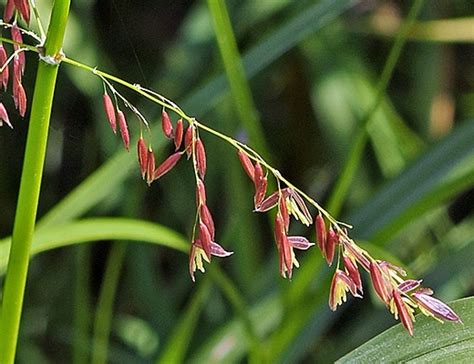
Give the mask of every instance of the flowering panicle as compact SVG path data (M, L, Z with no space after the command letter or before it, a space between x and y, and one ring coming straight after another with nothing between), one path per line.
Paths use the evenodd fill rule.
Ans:
M161 115L162 132L166 138L172 140L174 145L174 152L157 165L151 144L148 148L141 132L137 145L137 154L140 173L149 186L155 181L161 178L173 169L185 153L191 159L195 173L196 187L196 223L193 230L193 235L190 253L189 267L191 278L195 280L194 274L196 270L204 271L204 261L210 263L212 256L226 257L232 254L215 241L216 233L214 219L206 201L206 193L204 181L207 168L207 162L204 144L198 133L198 128L190 122L186 130L182 117L177 121L175 127L167 110L163 109ZM114 133L118 123L124 145L128 151L130 139L127 123L124 112L117 106L119 99L138 116L140 120L144 120L143 116L121 95L107 81L103 80L105 88L108 87L112 92L115 100L115 104L105 90L103 97L103 104L107 119Z
M294 188L290 186L284 188L280 187L282 180L278 171L272 169L255 153L248 153L246 145L241 147L238 152L239 159L245 172L253 182L255 188L254 203L256 212L266 212L276 208L275 227L274 234L279 257L280 274L285 278L292 278L293 268L299 266L294 253L294 249L306 250L315 244L303 237L293 237L288 234L291 217L309 227L314 221L317 244L324 258L330 267L336 259L337 264L330 288L329 305L332 310L336 310L337 306L346 301L348 293L357 298L362 298L363 290L360 268L364 269L369 275L376 293L394 315L396 319L400 319L409 334L413 334L414 313L417 308L426 315L450 321L460 322L459 317L445 304L433 297L431 289L419 288L421 280L405 279L406 273L403 269L387 262L376 260L354 242L348 235L346 225L335 220L315 202L305 195L305 199L317 208L318 212L313 220L301 194ZM266 197L268 171L263 170L262 164L272 171L278 183L278 190Z
M376 294L395 317L399 319L409 334L413 336L416 309L438 320L462 322L456 313L448 306L433 296L432 289L421 287L421 280L407 279L404 270L385 261L377 260L360 247L349 236L347 230L350 226L337 221L314 200L282 177L279 171L272 167L251 148L202 124L195 119L189 117L175 104L161 95L137 85L128 84L130 88L146 96L162 106L161 115L161 127L163 134L173 145L173 152L157 165L151 144L146 142L140 128L140 136L137 142L137 157L141 177L149 186L155 181L163 177L177 165L183 154L192 162L196 189L196 217L192 233L189 258L189 273L194 282L196 269L204 273L204 262L210 263L212 256L223 257L231 256L234 252L226 251L216 240L216 224L207 203L205 180L207 169L206 150L199 131L203 129L226 141L237 149L240 163L253 184L254 190L253 198L254 212L261 213L276 209L274 224L274 236L279 258L279 269L281 277L291 279L294 267L298 268L299 264L294 250L306 250L316 245L305 237L290 235L290 226L293 219L308 227L314 224L317 245L328 265L336 265L330 288L329 307L333 310L346 301L349 293L354 297L362 298L363 288L360 268L367 272ZM15 19L12 25L8 24L13 42L13 54L9 57L6 49L0 42L0 86L6 91L11 78L14 106L23 118L27 109L27 96L22 82L26 64L22 34L35 35L18 27L17 20L21 19L28 24L30 20L30 4L28 0L7 0L4 12L4 21ZM115 89L110 80L118 79L94 69L93 73L101 79L104 85L102 100L107 120L114 134L119 130L124 147L130 149L130 132L125 111L131 111L150 132L149 124L139 110ZM9 116L4 104L0 102L0 127L4 123L12 128ZM269 192L269 179L273 176L276 181L277 189ZM177 113L180 118L174 124L169 112ZM308 208L307 203L317 209L313 215Z

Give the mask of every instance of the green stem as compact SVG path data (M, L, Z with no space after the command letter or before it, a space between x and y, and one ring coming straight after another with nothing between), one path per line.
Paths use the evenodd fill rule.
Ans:
M115 242L111 249L107 263L100 295L95 316L93 341L92 348L92 358L91 363L96 364L107 363L107 357L112 318L113 304L124 259L127 246L127 242Z
M91 256L90 246L78 246L74 252L75 256L75 269L76 275L75 279L74 300L74 330L73 353L73 364L87 364L89 361L89 332L91 320L90 291L89 285L90 273L90 254Z
M377 85L377 91L374 103L365 115L360 124L360 128L350 148L349 155L343 167L327 205L327 209L333 216L337 217L340 212L363 154L364 149L368 138L367 131L367 127L378 109L384 97L388 85L404 45L408 39L408 35L425 0L416 0L411 8L406 20L403 23L392 47Z
M0 349L0 364L14 363L16 350L29 262L30 249L35 223L45 156L50 118L58 69L58 65L53 65L40 61L38 68L33 98L27 142L17 207L13 231L9 261L3 294L2 315L0 319L0 330L1 334ZM54 57L58 54L61 49L69 12L70 0L56 0L54 3L45 48L45 54Z

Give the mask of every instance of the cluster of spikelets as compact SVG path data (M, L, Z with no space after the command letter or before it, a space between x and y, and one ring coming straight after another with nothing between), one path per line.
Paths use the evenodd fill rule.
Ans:
M24 53L26 49L20 46L23 42L22 32L15 21L10 27L11 36L13 41L13 54L9 56L4 46L0 42L0 85L6 93L8 88L9 80L12 79L12 94L15 107L18 111L21 117L25 117L27 106L27 98L25 90L22 83L22 78L24 74L25 70L26 61ZM0 127L5 123L11 128L14 128L10 121L8 113L3 103L4 102L0 102ZM22 1L16 1L15 4L18 3L17 8L22 17L28 22L29 20L29 7L27 7L28 11L26 11ZM13 1L9 1L4 15L5 19L10 20L13 15L15 9ZM13 72L11 73L9 68L11 63L13 63ZM10 9L8 6L10 3Z
M141 133L137 143L137 153L141 176L150 185L170 171L179 161L184 153L189 161L190 158L193 164L196 186L196 206L197 210L190 253L189 269L191 277L195 281L194 274L196 270L204 271L204 265L203 261L210 262L212 256L225 257L233 253L225 250L215 240L215 229L214 220L206 202L205 178L207 166L206 151L203 143L199 135L199 130L194 124L189 124L185 130L183 119L179 119L174 126L167 111L162 109L162 130L165 137L173 141L174 145L174 152L158 165L151 145L147 145ZM104 93L103 98L104 108L111 128L115 133L118 123L123 143L128 151L130 139L125 115L113 101L108 94Z
M196 185L196 219L192 233L189 263L189 272L194 282L196 269L204 272L204 261L211 263L211 256L226 257L232 254L216 242L214 220L206 202L205 176L206 172L206 151L199 133L201 127L225 140L238 150L238 156L244 170L254 184L254 212L267 212L276 208L274 230L275 240L279 255L279 268L281 276L292 279L293 267L299 266L293 249L306 250L315 245L305 237L288 235L291 218L309 227L314 223L317 244L329 267L336 260L337 264L330 288L329 305L332 310L347 300L347 293L359 298L364 294L360 269L367 271L376 294L412 336L415 309L419 309L422 313L438 320L461 322L460 318L445 304L432 296L433 290L421 287L421 280L406 279L406 273L403 269L385 261L376 260L366 251L360 247L348 236L347 225L336 221L317 203L301 191L289 184L276 169L269 166L257 153L247 146L210 128L187 116L173 103L157 93L134 85L134 91L142 91L148 96L158 97L163 107L161 120L164 136L174 142L174 152L158 165L151 145L147 145L141 133L137 143L137 153L141 176L149 185L169 172L178 162L184 154L192 161ZM26 114L26 94L22 84L25 62L22 33L15 22L19 15L28 25L30 17L29 0L8 0L3 17L7 23L15 15L14 24L2 23L6 28L10 28L14 53L9 58L4 47L0 43L0 84L6 90L10 79L9 66L13 61L13 97L15 105L22 117ZM133 112L144 125L148 126L146 119L129 101L122 96L104 76L94 71L104 82L103 103L108 121L114 133L119 129L125 148L130 150L130 137L125 112L119 107L120 103ZM182 117L174 125L166 109L180 112L188 124L186 130ZM0 127L4 122L12 128L5 106L0 102ZM269 170L275 178L278 188L267 196ZM305 202L314 206L317 211L314 219ZM112 92L113 98L109 96L107 89Z
M258 154L245 145L236 142L232 143L238 150L238 157L245 172L253 183L255 190L253 198L255 212L267 212L276 208L274 228L275 241L279 255L279 269L282 277L291 279L294 267L300 267L293 249L306 250L315 245L305 237L289 235L291 218L309 227L314 224L317 244L329 267L337 260L337 265L331 284L329 300L329 306L333 310L346 301L348 292L354 297L361 298L363 294L363 287L360 269L367 271L375 291L378 296L396 318L399 318L406 329L412 336L415 309L419 309L424 314L439 319L460 322L460 318L445 304L432 296L432 289L421 287L421 280L406 279L406 272L401 268L385 261L376 260L366 251L360 247L348 236L347 225L336 221L323 209L309 199L309 203L316 206L317 212L314 218L305 202L308 198L292 187L280 187L284 183L279 172L270 167ZM150 184L171 170L185 153L191 160L195 171L197 216L193 231L189 262L189 272L194 282L196 269L204 272L204 261L210 262L212 256L225 257L233 254L223 249L215 240L215 227L211 212L207 206L204 180L206 172L206 154L203 142L199 136L199 124L195 119L189 118L190 123L184 132L183 119L179 119L174 127L167 111L163 108L161 122L164 136L174 142L175 151L159 165L155 166L155 157L151 147L147 146L142 136L138 139L137 150L139 164L142 177ZM129 138L125 120L117 106L113 106L111 99L105 93L104 104L108 120L115 132L115 114L119 119L120 128L125 147L129 149ZM269 169L277 181L277 190L267 195Z
M330 286L329 305L334 312L338 306L347 300L347 293L350 292L353 297L362 298L363 288L361 276L359 271L360 267L368 272L375 291L378 296L394 315L396 319L400 319L403 325L409 333L413 335L414 312L417 308L426 315L439 319L457 322L462 322L454 311L445 304L432 296L433 292L430 288L421 288L421 280L406 279L406 273L403 269L385 261L374 260L367 251L361 248L348 236L347 229L331 217L327 212L320 208L317 214L313 219L302 197L292 187L280 188L265 198L267 186L267 176L263 171L259 161L254 164L247 154L241 150L238 155L243 168L255 185L254 203L256 212L265 212L277 208L274 229L275 239L279 254L281 276L291 278L293 266L298 267L299 263L296 259L293 249L305 250L314 245L303 236L288 236L291 215L308 227L314 221L317 243L319 248L328 265L331 266L337 254L337 266ZM279 174L274 174L279 187L281 183L278 179Z

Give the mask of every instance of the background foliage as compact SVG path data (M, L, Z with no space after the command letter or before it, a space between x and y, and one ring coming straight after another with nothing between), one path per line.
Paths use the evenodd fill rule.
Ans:
M199 361L232 361L265 359L286 362L308 359L317 362L333 362L396 322L371 296L370 288L364 300L352 300L333 314L327 304L330 274L316 249L300 256L301 266L290 283L279 278L276 251L268 218L252 213L252 191L232 148L203 133L208 152L209 167L206 181L210 208L217 217L217 238L224 247L236 251L231 258L216 262L193 285L188 274L186 250L194 218L194 193L191 167L183 163L149 189L140 179L134 153L123 152L120 139L111 134L102 109L101 82L81 70L62 65L53 116L34 253L61 247L36 256L31 263L19 349L19 362L49 363L63 361L102 362L107 351L110 362ZM284 175L324 204L328 201L362 122L375 101L378 82L401 22L406 17L412 2L332 0L312 1L226 1L249 83L231 94L206 2L170 1L74 0L65 43L66 55L161 92L208 125L261 148ZM473 294L474 122L473 7L470 1L426 1L400 55L380 107L367 125L368 140L342 205L341 218L355 226L352 235L377 257L395 259L437 292L438 297L448 301ZM0 129L0 237L11 234L27 126L23 120L14 120L15 130ZM158 121L161 109L123 91L150 119ZM36 55L27 55L26 89L32 90ZM171 148L159 137L159 125L153 128L162 159ZM6 238L0 244L0 271L5 269L8 247ZM42 15L47 17L50 1L37 1ZM250 85L251 104L238 102ZM264 139L252 140L254 130L261 130ZM311 235L312 231L295 227L295 233ZM67 247L73 243L98 242ZM439 22L442 18L459 22Z

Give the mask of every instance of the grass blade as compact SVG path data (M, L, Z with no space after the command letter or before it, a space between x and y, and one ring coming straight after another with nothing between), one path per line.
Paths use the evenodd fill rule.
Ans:
M454 301L450 306L459 314L463 321L463 325L447 322L442 325L430 318L418 315L414 338L407 335L401 324L394 326L340 359L336 363L373 362L379 362L382 357L384 362L405 362L413 360L420 362L429 362L435 359L440 362L459 362L470 361L474 353L474 297Z

